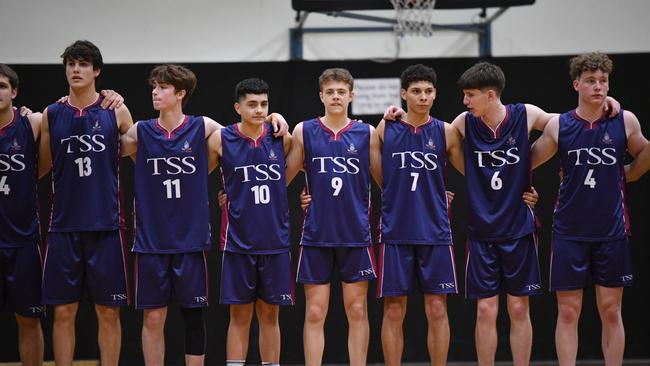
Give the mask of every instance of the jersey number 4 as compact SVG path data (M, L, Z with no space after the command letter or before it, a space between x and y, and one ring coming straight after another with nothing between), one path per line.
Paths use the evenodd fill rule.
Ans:
M584 181L584 185L588 186L593 189L596 185L596 181L594 177L592 176L594 171L594 169L589 169L586 176Z
M9 195L10 191L10 188L8 184L6 184L6 182L7 176L4 176L0 177L0 193L2 193L5 195Z

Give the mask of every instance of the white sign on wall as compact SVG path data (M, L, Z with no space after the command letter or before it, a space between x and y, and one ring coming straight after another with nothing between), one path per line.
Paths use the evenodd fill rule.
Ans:
M400 91L400 78L369 78L367 79L354 79L354 97L352 103L352 115L383 115L386 108L391 105L401 106Z

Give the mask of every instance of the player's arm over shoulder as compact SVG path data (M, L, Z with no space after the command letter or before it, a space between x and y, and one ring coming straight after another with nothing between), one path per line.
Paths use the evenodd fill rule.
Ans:
M373 126L369 125L370 133L370 168L371 174L377 184L381 187L382 183L381 156L380 142L377 131Z
M120 134L125 134L133 125L133 120L130 112L126 105L122 104L121 106L115 109L115 113L119 131L120 131Z
M556 153L558 146L559 124L559 115L554 115L547 123L542 134L533 144L531 148L531 167L534 169L548 160Z
M304 160L303 128L303 122L299 122L294 128L291 139L291 146L285 160L286 164L286 184L288 185L302 168Z
M445 136L447 151L447 155L449 160L456 170L457 170L464 175L464 161L463 142L462 138L458 129L451 124L445 122L444 126L445 130Z
M34 139L34 141L38 141L38 140L40 136L40 132L43 115L42 113L38 112L33 112L35 113L30 113L27 117L31 127L33 133Z
M533 130L543 131L550 120L555 116L559 115L555 113L548 113L536 106L531 104L525 104L526 111L527 115L528 131L529 133Z
M384 138L384 134L386 121L385 119L382 119L378 124L376 128L376 131L380 141L380 144L383 145Z
M220 161L222 154L222 142L221 129L219 128L207 137L207 141L206 142L207 146L208 160L208 172L212 172L218 165Z
M287 130L287 133L283 135L282 134L283 144L283 148L285 157L287 156L290 150L292 142L292 136Z
M121 156L128 156L134 154L137 150L137 130L139 122L135 122L137 123L131 125L131 126L126 132L122 134L120 138L120 142Z
M43 112L40 124L40 140L39 144L38 167L38 177L40 178L44 176L51 169L52 163L51 159L50 140L49 128L48 115L48 109L46 108Z
M630 111L624 110L623 121L624 121L627 138L627 144L629 153L634 157L635 157L644 149L648 142L644 136L642 132L638 118Z
M219 123L209 117L203 116L203 118L205 126L205 134L206 132L205 138L207 139L216 131L217 131L224 127Z
M461 139L464 139L465 133L465 126L466 114L469 112L462 112L452 121L451 125L457 129L461 136Z

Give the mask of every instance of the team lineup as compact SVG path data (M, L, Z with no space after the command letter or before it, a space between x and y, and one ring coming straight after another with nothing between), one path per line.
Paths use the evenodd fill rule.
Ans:
M458 80L466 109L449 124L429 115L436 96L437 75L431 67L420 64L407 67L401 75L400 95L407 108L390 107L376 127L348 117L348 108L354 97L354 78L345 68L325 69L319 77L319 96L325 110L318 117L298 123L292 131L280 113L269 113L269 84L258 78L244 79L235 86L234 107L241 121L224 127L209 117L187 115L182 111L195 89L198 78L186 67L170 64L156 66L150 73L153 109L160 115L134 123L120 94L95 89L104 64L99 49L89 41L75 41L62 55L70 95L48 106L42 113L19 110L12 103L18 92L18 75L6 65L0 64L0 299L16 315L20 358L24 365L42 365L45 346L40 322L48 304L53 308L52 348L56 365L72 365L75 351L75 325L80 300L89 297L96 308L101 365L118 365L121 341L120 308L133 303L143 312L142 349L145 365L165 365L164 328L169 304L177 303L183 317L186 365L204 365L207 341L204 309L208 307L208 252L212 247L207 176L217 169L222 182L220 233L221 269L219 303L230 305L225 364L235 366L246 364L251 323L255 314L259 325L259 353L263 365L280 365L281 353L280 306L295 304L294 283L303 284L305 309L303 334L304 364L322 364L331 281L341 281L343 306L348 326L348 353L350 365L365 365L370 337L368 314L368 282L377 279L377 297L383 299L381 342L386 365L399 365L402 359L407 296L414 291L422 292L428 330L426 343L432 365L446 365L452 327L447 316L447 295L460 293L476 302L475 347L479 365L495 364L499 294L505 294L510 322L510 346L514 365L529 364L534 328L529 315L529 297L552 290L557 298L556 351L560 365L575 365L578 347L578 325L585 287L594 282L598 310L602 324L602 346L606 365L622 364L626 339L621 314L623 289L633 283L625 184L640 178L650 167L650 150L637 117L608 95L612 61L602 52L587 53L571 58L569 74L579 100L575 109L562 114L548 113L531 104L503 104L500 98L507 78L497 65L481 61L465 71ZM561 181L553 218L550 269L540 268L532 171L556 155L560 157ZM464 282L459 285L450 218L452 194L446 189L447 165L453 166L467 180L467 247ZM297 258L291 257L287 187L301 170L306 178L302 200L304 219ZM42 248L37 191L37 179L50 174L52 182L51 212ZM122 184L134 185L134 243L126 244ZM372 180L382 190L378 248L373 248L370 209ZM122 157L134 160L135 182L122 182L119 169ZM528 139L533 129L542 133L534 142ZM133 265L134 279L128 279L128 265ZM548 274L549 288L541 285ZM627 153L635 159L624 164Z

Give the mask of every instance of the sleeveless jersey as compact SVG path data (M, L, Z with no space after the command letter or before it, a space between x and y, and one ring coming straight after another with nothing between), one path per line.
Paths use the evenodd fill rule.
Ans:
M465 119L465 139L464 144L465 170L469 208L468 213L468 237L473 240L492 241L504 241L523 237L535 230L535 220L533 211L524 203L522 196L525 191L529 190L531 178L527 116L525 104L506 105L506 116L494 131L480 119L467 112Z
M159 123L157 118L138 122L137 127L137 147L135 171L135 240L133 251L140 253L171 254L203 251L210 248L209 208L207 183L208 169L204 119L200 116L186 116L183 122L171 132L167 132Z
M323 124L319 117L303 122L304 158L307 192L311 194L312 200L305 214L301 244L305 246L338 247L365 247L371 245L369 217L370 195L370 126L361 122L352 120L336 134Z
M49 231L54 232L91 231L106 231L119 229L122 225L119 185L120 136L114 111L102 109L100 105L102 99L101 95L95 103L81 110L67 103L56 103L47 107L52 161L52 209Z
M222 210L221 249L225 251L250 254L273 254L287 252L290 246L288 205L287 201L285 171L285 161L283 139L273 137L271 127L266 123L260 137L256 140L249 138L240 131L236 123L221 130L222 151L221 170L224 189L228 197L227 210Z
M627 150L627 140L622 110L615 118L605 117L591 124L577 116L575 110L561 115L559 119L558 149L563 177L554 214L553 229L553 237L583 241L601 241L611 239L624 238L629 232L629 224L625 194L624 162Z
M18 111L14 109L13 120L0 130L0 248L22 247L37 244L39 237L39 227L36 185L37 176L36 165L36 149L33 132L28 118L20 116Z
M382 157L382 203L381 242L388 244L407 244L450 245L452 241L445 184L446 162L445 122L430 117L428 122L421 126L415 127L403 121L385 123Z

